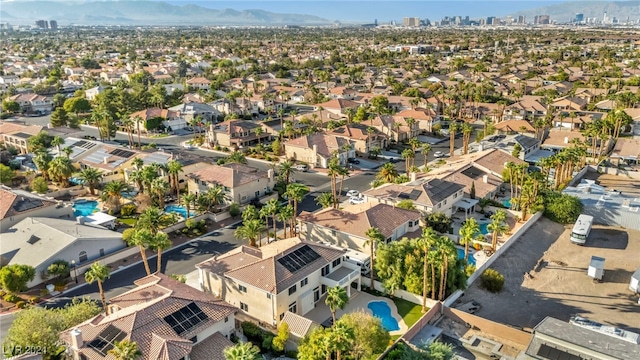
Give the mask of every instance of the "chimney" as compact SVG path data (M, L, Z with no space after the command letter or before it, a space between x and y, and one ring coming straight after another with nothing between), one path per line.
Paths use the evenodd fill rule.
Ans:
M478 146L478 152L482 152L484 149L483 145L481 142Z
M75 219L77 219L77 223L81 225L84 225L85 224L85 220L84 216L79 216Z
M71 340L71 346L73 350L78 350L83 347L84 343L82 337L82 333L80 329L76 328L75 328L70 332Z
M569 138L568 137L564 137L564 143L567 144L569 143Z
M103 163L106 164L110 163L109 162L109 157L104 157L103 159Z
M482 179L483 183L488 183L488 175L483 175Z
M274 171L273 169L269 169L267 172L268 179L271 181L273 181L274 177Z
M317 154L318 150L318 148L316 144L315 144L312 146L314 154Z
M410 175L410 181L412 182L416 181L417 176L416 172L411 172Z

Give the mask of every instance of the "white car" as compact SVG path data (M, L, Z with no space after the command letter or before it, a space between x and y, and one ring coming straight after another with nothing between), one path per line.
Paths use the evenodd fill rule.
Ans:
M361 204L365 203L365 199L362 197L354 196L349 199L349 203L352 204Z
M360 195L359 191L355 190L350 190L347 192L347 196L350 197L358 197Z
M439 158L443 157L446 155L441 151L437 151L434 153L434 157Z

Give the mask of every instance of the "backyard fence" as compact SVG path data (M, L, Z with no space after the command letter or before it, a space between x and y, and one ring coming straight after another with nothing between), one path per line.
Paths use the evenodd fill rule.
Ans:
M423 297L419 295L403 290L398 289L393 292L394 297L409 301L418 305L422 305ZM386 293L384 286L380 281L374 280L374 289L381 292ZM371 289L371 281L369 277L362 277L361 279L362 285L367 286ZM427 298L426 301L426 306L430 308L434 306L440 302Z

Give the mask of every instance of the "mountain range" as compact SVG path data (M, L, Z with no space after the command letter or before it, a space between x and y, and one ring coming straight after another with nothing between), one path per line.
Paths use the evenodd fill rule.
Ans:
M56 19L60 25L239 25L273 26L278 25L329 25L337 20L346 23L370 23L379 18L381 23L391 20L399 21L406 16L425 18L437 21L444 16L469 16L473 19L488 16L525 15L528 21L532 21L535 15L547 14L551 16L552 21L567 22L577 13L583 13L585 17L602 18L606 11L608 18L616 17L622 21L640 19L640 1L566 1L562 0L522 1L468 1L460 0L438 1L367 1L361 0L339 1L242 1L232 2L221 0L200 1L196 0L179 1L173 0L166 1L132 0L110 1L106 0L88 1L51 0L47 1L17 0L0 0L0 22L9 22L13 24L31 24L40 19L47 20Z

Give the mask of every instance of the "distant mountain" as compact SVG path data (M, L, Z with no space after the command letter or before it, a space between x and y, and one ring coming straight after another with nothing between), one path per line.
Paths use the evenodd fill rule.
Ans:
M256 25L260 26L279 25L325 25L333 22L313 15L275 13L262 10L247 10L239 11L231 9L213 9L191 4L185 5L173 5L165 2L155 1L137 1L126 0L122 1L66 2L42 1L18 1L2 2L2 11L0 21L10 18L12 23L32 24L39 19L49 20L54 19L61 25L73 24L86 25Z
M640 19L640 1L617 1L613 2L607 1L571 1L549 6L536 8L515 13L514 16L523 15L527 16L527 21L532 22L535 15L550 15L551 21L562 23L570 21L574 17L576 13L583 13L585 18L596 18L602 21L605 11L607 14L607 18L610 19L614 17L621 21L626 21L628 17L631 21Z

